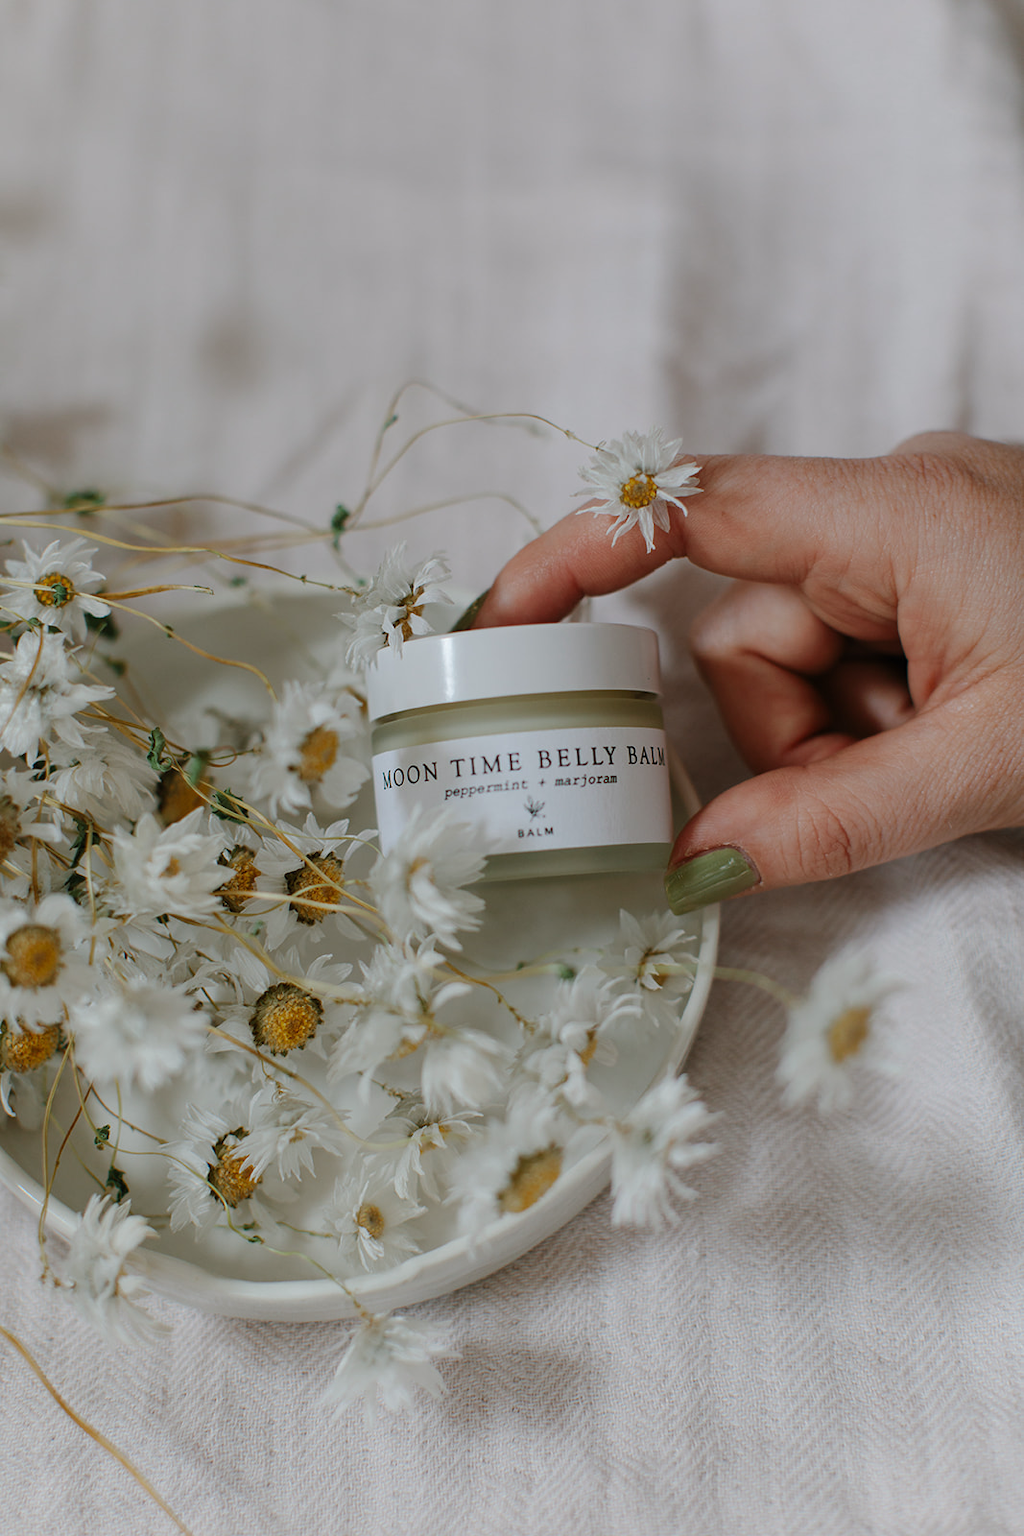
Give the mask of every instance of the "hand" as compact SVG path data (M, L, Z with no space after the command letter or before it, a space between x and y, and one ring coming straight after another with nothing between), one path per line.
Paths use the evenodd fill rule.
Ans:
M738 580L698 618L691 635L698 665L714 692L729 731L758 776L716 797L685 825L674 846L666 882L671 906L681 912L747 889L766 889L837 876L977 831L1024 824L1024 450L952 432L912 438L887 457L859 460L737 456L700 459L702 488L648 554L636 528L612 547L603 517L569 515L520 552L501 570L476 619L477 626L554 621L564 617L585 594L611 593L684 554L695 564Z

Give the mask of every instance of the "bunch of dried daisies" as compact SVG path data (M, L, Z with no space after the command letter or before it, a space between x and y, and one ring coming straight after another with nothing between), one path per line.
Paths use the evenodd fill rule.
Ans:
M214 739L199 739L142 713L134 688L101 681L119 610L160 587L115 592L95 564L98 546L129 547L100 535L24 544L23 559L8 559L0 606L9 649L0 661L0 954L0 1098L10 1124L41 1131L46 1194L71 1151L95 1186L64 1260L45 1267L76 1305L111 1336L127 1339L153 1334L135 1252L163 1226L297 1256L350 1294L363 1320L347 1343L326 1397L336 1406L405 1407L415 1387L439 1393L442 1340L414 1320L366 1312L350 1288L357 1278L529 1207L602 1139L612 1150L613 1221L658 1227L674 1219L687 1168L711 1155L710 1114L684 1076L660 1081L626 1110L612 1107L594 1072L639 1032L672 1029L696 972L691 932L669 913L621 914L618 938L590 955L545 956L504 975L486 972L463 952L486 910L474 888L486 863L472 831L449 811L415 817L398 849L381 856L372 831L344 819L369 777L364 670L383 647L401 647L429 629L428 606L446 603L447 566L438 555L416 565L396 546L369 581L340 580L333 589L347 640L333 665L270 687L261 718L220 717ZM877 1049L871 1014L888 989L856 960L840 960L803 1000L770 985L790 1009L780 1074L791 1102L817 1095L825 1108L849 1095L849 1067ZM648 545L695 484L696 465L655 431L600 447L584 471L588 510L611 517L615 539L636 529ZM301 1183L316 1184L315 1220L295 1206ZM353 514L339 507L332 525L334 551ZM380 481L379 446L360 510ZM529 977L544 979L545 993L516 994Z

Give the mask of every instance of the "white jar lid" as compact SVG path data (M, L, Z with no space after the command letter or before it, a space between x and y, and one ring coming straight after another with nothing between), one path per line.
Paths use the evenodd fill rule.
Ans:
M400 712L444 704L521 695L608 690L660 693L660 678L657 635L650 629L630 625L569 623L498 627L423 637L404 642L401 653L389 647L379 651L367 671L368 704L371 721Z

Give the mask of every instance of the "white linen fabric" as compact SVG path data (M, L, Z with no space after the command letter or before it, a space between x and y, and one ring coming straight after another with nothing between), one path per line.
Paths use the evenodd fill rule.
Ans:
M57 486L230 492L323 518L357 491L374 422L394 384L418 374L487 410L535 410L594 440L659 422L695 450L871 454L931 425L1014 439L1024 432L1024 5L1015 0L522 0L513 6L456 0L0 0L0 414L6 443ZM979 837L827 886L744 899L725 908L722 963L762 968L799 988L842 943L861 940L908 982L890 1008L903 1077L865 1082L852 1109L830 1119L782 1109L773 1076L783 1019L761 993L717 983L688 1070L720 1121L721 1155L696 1173L699 1198L665 1236L611 1231L606 1197L506 1272L418 1311L451 1328L450 1395L367 1430L358 1412L332 1424L318 1401L348 1328L213 1320L158 1302L172 1335L149 1352L110 1351L41 1283L32 1219L0 1194L0 1321L26 1341L69 1402L134 1460L198 1536L610 1533L614 1536L988 1536L1024 1532L1024 841L1011 832ZM2 1531L164 1533L170 1524L111 1459L75 1429L1 1340ZM428 438L381 500L381 517L454 490L508 490L551 520L568 507L578 450L475 425ZM673 732L705 798L743 773L685 654L686 624L717 584L701 573L673 568L598 611L662 630ZM448 547L460 583L478 590L521 536L513 513L479 504L435 514L406 530L415 551ZM13 474L0 483L3 508L30 505ZM383 536L361 535L355 557L370 564Z

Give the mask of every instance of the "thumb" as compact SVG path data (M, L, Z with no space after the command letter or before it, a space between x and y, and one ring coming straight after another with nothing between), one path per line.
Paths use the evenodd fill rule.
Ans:
M1005 748L978 724L1005 718L1006 700L984 699L980 687L915 717L905 724L853 744L805 766L788 766L761 774L719 795L686 824L676 842L665 879L669 905L677 915L753 889L770 889L830 878L923 850L968 833L1019 824L1022 818L1020 769L1006 763Z

